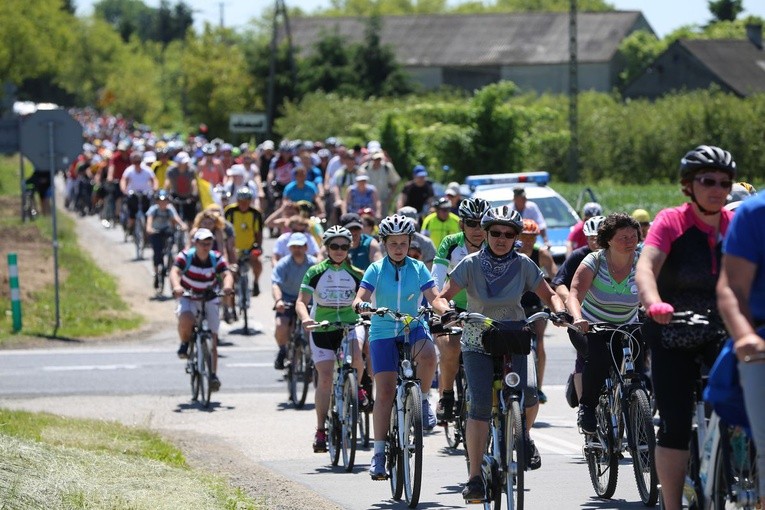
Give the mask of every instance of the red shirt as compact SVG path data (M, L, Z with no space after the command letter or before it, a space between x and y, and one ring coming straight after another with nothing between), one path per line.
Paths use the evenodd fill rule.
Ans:
M119 181L127 168L131 165L127 152L120 151L116 151L113 155L110 161L110 165L114 166L113 180Z
M572 249L576 249L587 245L587 239L583 232L584 221L579 221L572 227L568 236L567 240L572 243Z

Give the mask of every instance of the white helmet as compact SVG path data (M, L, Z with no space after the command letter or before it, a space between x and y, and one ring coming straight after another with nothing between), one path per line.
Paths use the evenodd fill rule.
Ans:
M497 207L487 209L484 213L481 219L481 227L483 230L487 230L493 225L498 225L507 226L513 228L519 235L523 229L523 219L518 212L507 205Z
M331 227L330 227L323 233L322 238L323 244L327 244L330 240L338 237L346 239L348 242L352 242L352 235L350 231L346 228L342 226L336 225Z
M379 233L382 239L384 239L392 235L412 235L415 231L415 227L413 222L411 219L399 214L395 214L385 218L380 222L379 229Z
M585 221L583 227L583 232L586 237L598 235L598 229L605 219L605 216L595 216Z

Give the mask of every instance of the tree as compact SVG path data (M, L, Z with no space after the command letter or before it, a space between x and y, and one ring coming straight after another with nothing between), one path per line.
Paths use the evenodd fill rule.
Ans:
M124 41L128 42L133 34L137 34L142 41L153 40L166 44L173 40L179 40L183 39L188 28L193 25L193 12L189 6L182 1L177 2L171 10L168 0L161 0L159 8L150 7L144 4L143 0L101 0L94 5L95 15L105 20L117 29Z
M379 16L373 15L366 26L364 43L354 49L353 67L364 97L390 95L401 95L411 92L412 88L404 77L400 68L396 62L392 49L387 46L383 46L380 41L380 34L383 22Z
M626 84L636 77L667 48L668 44L667 40L660 40L653 34L645 30L638 30L626 37L619 45L619 52L624 59L625 63L625 68L620 74L620 80L622 84Z
M351 55L348 47L340 36L336 34L324 33L317 43L314 51L300 63L298 77L299 89L302 95L312 91L321 90L325 92L338 92L344 95L356 95L356 82L353 71L350 66Z
M73 0L62 0L62 3L61 8L63 11L68 13L75 16L77 7L75 1Z
M734 21L743 10L743 0L709 0L708 3L709 9L714 17L711 23L719 21Z

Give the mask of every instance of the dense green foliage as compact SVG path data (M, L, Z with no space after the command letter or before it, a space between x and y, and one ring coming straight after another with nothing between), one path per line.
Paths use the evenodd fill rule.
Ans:
M390 152L396 166L406 175L416 163L426 164L438 176L443 165L451 166L454 173L448 178L460 180L467 174L532 170L548 170L556 180L564 180L569 143L567 98L558 96L519 95L514 85L506 82L485 87L468 100L457 95L393 101L384 99L352 100L318 93L308 94L300 105L289 105L277 123L277 130L290 138L317 139L336 134L350 143L378 138ZM731 150L739 166L743 180L761 181L763 175L762 162L765 155L765 138L760 120L765 116L765 94L743 99L714 90L666 96L654 102L639 100L624 102L616 95L589 92L581 94L579 104L580 121L579 132L582 179L588 182L598 182L605 179L617 184L675 181L679 158L689 149L701 143L716 144ZM326 105L319 120L313 114L320 105Z
M174 40L183 40L187 31L193 24L193 13L191 7L182 1L177 2L171 7L168 0L161 0L158 9L148 6L141 0L100 0L94 6L96 16L105 20L117 30L124 41L129 41L135 33L143 41L151 40L166 44Z

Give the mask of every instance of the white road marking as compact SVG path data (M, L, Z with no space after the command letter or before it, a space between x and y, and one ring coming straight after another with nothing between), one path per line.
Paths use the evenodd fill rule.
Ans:
M42 371L82 371L105 370L133 370L139 368L139 365L117 364L113 365L82 365L60 366L46 366L42 367Z

